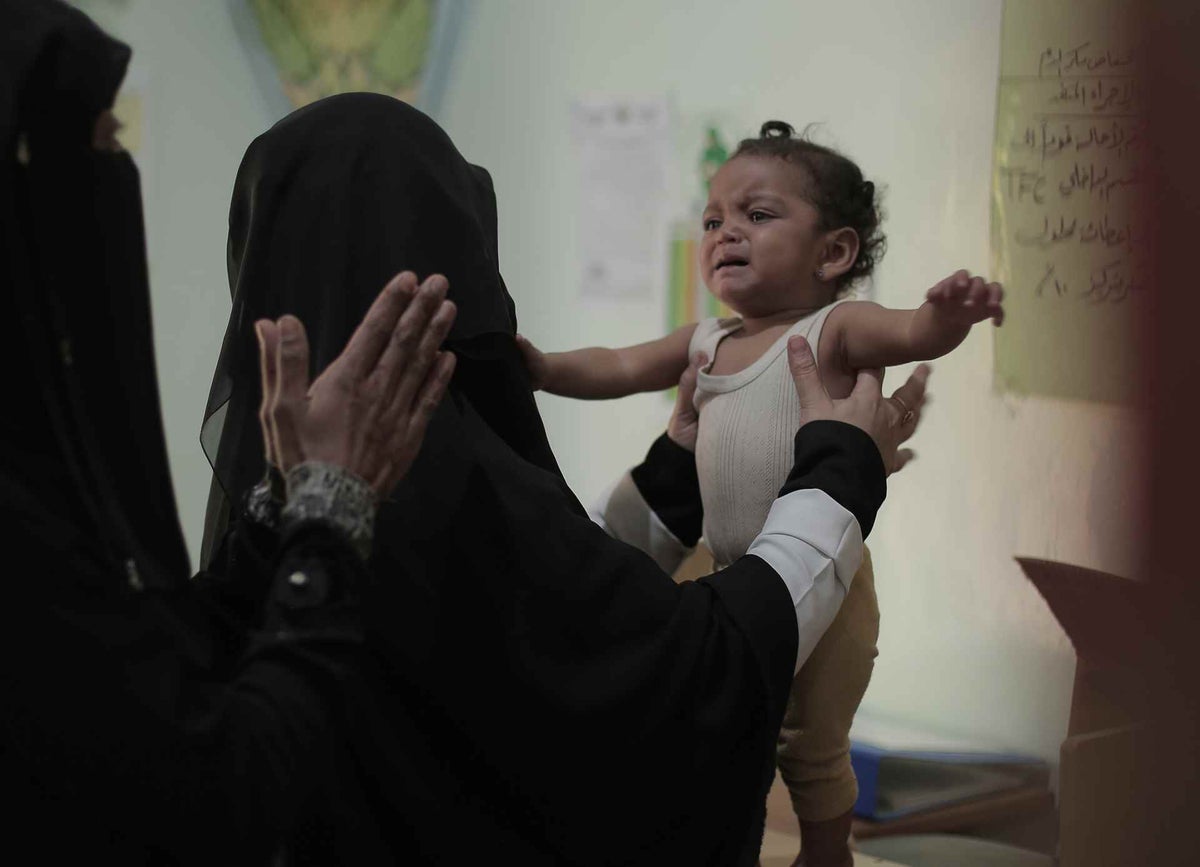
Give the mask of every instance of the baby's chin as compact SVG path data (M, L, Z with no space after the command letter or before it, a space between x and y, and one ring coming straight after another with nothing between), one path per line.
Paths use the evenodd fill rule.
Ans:
M758 280L753 279L753 275L743 273L733 274L727 272L717 271L712 274L707 283L710 292L720 300L732 308L739 304L762 294L762 288Z
M813 297L813 293L794 287L777 287L765 285L760 282L723 279L718 274L716 279L707 284L710 292L736 315L743 318L757 318L773 316L785 311L808 307L820 307L833 302L832 293L829 299Z
M768 297L771 293L754 281L731 280L715 274L716 278L708 284L710 292L727 307L739 316L753 316L768 313L773 306Z

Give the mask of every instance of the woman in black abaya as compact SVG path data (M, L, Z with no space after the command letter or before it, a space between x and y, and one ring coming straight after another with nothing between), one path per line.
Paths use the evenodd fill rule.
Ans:
M884 493L885 462L915 425L899 426L867 384L841 409L813 397L812 376L801 376L808 423L797 436L797 464L755 549L720 575L679 587L647 555L607 536L586 514L565 484L546 439L515 340L515 310L498 271L495 202L487 172L466 163L442 130L415 109L384 96L355 94L325 99L290 115L250 145L238 174L231 207L228 258L233 307L201 435L215 470L205 549L218 547L224 515L263 474L263 453L256 434L256 361L247 348L249 322L289 309L311 325L316 370L344 340L382 276L400 269L446 273L459 316L444 346L458 357L458 369L412 471L380 506L368 604L368 640L386 673L363 695L337 785L310 806L310 819L290 850L298 862L481 864L486 858L524 864L752 864L759 842L774 745L792 675L836 611ZM664 435L633 475L635 496L677 540L694 543L699 533L699 500L692 454ZM908 385L906 404L920 406L920 387Z
M216 575L191 582L165 454L155 372L137 171L128 155L109 145L112 105L130 50L102 33L81 13L54 0L0 0L0 298L0 358L6 377L5 411L0 417L0 540L5 556L5 600L0 613L0 797L5 805L5 847L49 863L265 864L292 825L298 804L326 777L329 750L338 742L346 683L372 667L362 648L362 618L356 593L365 569L345 527L366 523L372 513L364 484L350 477L391 459L389 443L355 451L340 447L363 428L363 409L391 405L391 399L340 400L325 380L313 384L313 402L284 416L269 408L289 489L278 537L240 520L227 537L221 578L255 590L239 593L254 624L236 624L221 606ZM390 335L398 320L439 339L433 294L404 303L398 285L373 310L373 321ZM433 353L421 350L391 366L348 351L333 367L346 376L348 358L364 360L364 371L429 371ZM280 342L276 381L281 395L303 393L308 382L285 363L297 342ZM313 469L309 454L323 454L325 487L297 476ZM276 323L263 323L264 334L278 335Z

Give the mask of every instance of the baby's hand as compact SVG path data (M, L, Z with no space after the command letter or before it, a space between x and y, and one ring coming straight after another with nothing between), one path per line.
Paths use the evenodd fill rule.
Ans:
M548 368L546 356L522 335L516 334L516 342L521 352L534 390L538 390L544 387Z
M986 283L980 276L973 277L965 270L959 270L954 274L940 281L927 291L927 301L935 306L940 314L950 317L962 324L971 325L989 318L998 326L1002 324L1004 316L1002 303L1004 291L999 283Z

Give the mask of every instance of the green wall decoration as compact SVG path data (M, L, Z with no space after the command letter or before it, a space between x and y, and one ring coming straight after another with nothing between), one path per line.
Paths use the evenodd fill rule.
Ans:
M275 64L284 92L295 107L333 94L350 91L370 91L388 94L409 102L419 101L423 70L429 53L437 0L248 0L262 39Z

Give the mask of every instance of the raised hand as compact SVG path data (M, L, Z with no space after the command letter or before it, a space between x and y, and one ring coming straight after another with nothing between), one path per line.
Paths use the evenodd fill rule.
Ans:
M285 472L301 462L318 461L337 465L368 482L378 497L387 495L410 467L417 454L428 423L445 392L455 365L454 355L437 350L452 325L456 312L453 303L445 300L448 285L444 277L435 274L418 287L416 277L407 271L390 281L372 305L345 349L310 386L308 379L309 349L303 324L293 316L256 322L263 382L261 414L267 457Z
M936 306L938 314L951 319L958 324L971 325L989 318L998 326L1002 324L1004 317L1002 304L1004 293L1000 283L987 282L979 276L972 277L967 270L959 270L936 284L928 290L926 297L928 302Z

